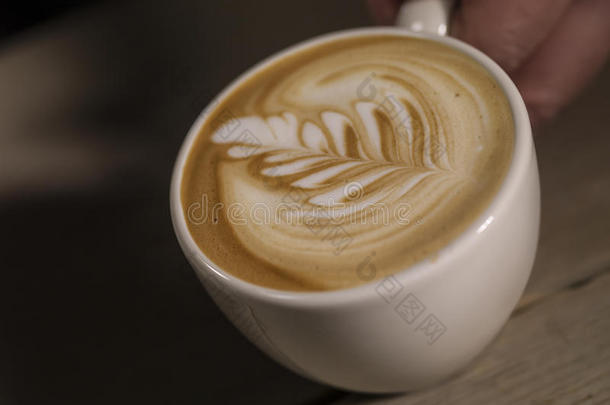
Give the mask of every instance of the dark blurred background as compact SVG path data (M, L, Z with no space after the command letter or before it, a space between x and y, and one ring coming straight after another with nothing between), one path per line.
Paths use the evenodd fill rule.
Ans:
M0 223L0 404L175 404L213 403L318 404L341 398L344 394L301 378L273 363L245 340L214 307L182 255L171 229L168 199L170 175L175 155L190 125L211 98L240 73L264 57L291 44L325 32L372 24L362 1L224 1L181 0L175 1L88 1L10 2L0 7ZM546 202L562 198L561 189L566 184L577 187L587 170L604 174L597 186L608 184L608 166L601 163L608 150L607 95L610 89L607 69L599 80L537 140ZM594 243L607 243L606 222L590 224L599 235ZM606 197L591 197L587 210L603 209L609 203ZM542 208L552 216L565 215L564 206L551 204ZM538 260L556 258L553 246L542 247ZM571 157L578 153L593 157L584 163ZM555 233L552 224L543 222L543 234ZM570 174L554 168L557 161L570 168ZM591 137L584 145L578 132ZM583 257L590 244L583 243Z
M77 7L100 2L96 0L78 1L58 0L43 2L29 0L5 2L0 6L0 40L6 37L19 32L32 26L53 18L56 18L63 13Z

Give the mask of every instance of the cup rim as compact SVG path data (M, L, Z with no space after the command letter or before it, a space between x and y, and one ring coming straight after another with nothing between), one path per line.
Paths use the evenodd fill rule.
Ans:
M404 286L422 279L431 277L445 267L443 263L450 260L456 249L465 248L476 240L479 234L483 233L494 220L493 213L514 193L525 173L533 151L530 122L525 104L516 86L505 72L492 59L472 46L452 37L410 31L399 27L364 27L326 33L303 41L275 53L243 72L221 91L201 112L190 128L180 148L173 169L170 188L170 208L173 227L179 243L186 257L195 270L210 273L225 289L234 290L252 299L291 306L322 306L344 304L363 299L373 295L374 286L386 279L375 279L353 287L324 291L299 291L281 290L257 285L241 279L223 270L205 255L193 239L188 228L181 200L181 191L182 173L192 145L198 134L200 129L215 105L247 78L282 57L322 43L344 38L372 35L392 35L428 39L447 45L473 58L488 71L501 87L510 105L514 126L514 148L509 167L499 189L488 205L471 224L454 239L437 251L433 262L427 258L408 266L392 275Z

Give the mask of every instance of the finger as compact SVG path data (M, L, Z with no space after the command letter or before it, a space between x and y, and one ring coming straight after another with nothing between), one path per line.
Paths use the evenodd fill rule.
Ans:
M383 25L392 25L396 18L401 2L400 0L367 0L367 4L370 11L376 23Z
M452 34L473 45L484 52L510 73L520 66L523 62L549 34L553 27L565 12L573 0L462 0L453 19Z
M608 21L610 14L610 0L581 0L574 3L539 49L514 75L514 79L522 94L532 117L535 122L547 120L557 113L561 107L565 106L591 79L601 68L607 59L610 51L610 25Z

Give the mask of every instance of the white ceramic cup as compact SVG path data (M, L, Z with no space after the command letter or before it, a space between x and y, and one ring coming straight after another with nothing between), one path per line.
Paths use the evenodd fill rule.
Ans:
M301 375L339 388L362 392L385 393L413 390L431 385L449 377L462 369L489 344L505 323L523 291L530 273L536 250L539 226L540 194L537 165L527 111L518 90L503 70L483 53L460 41L439 35L444 33L442 26L448 15L447 2L442 0L420 0L412 13L401 11L401 22L426 32L417 33L403 28L364 28L323 35L287 49L267 59L243 74L224 90L210 105L214 106L235 88L262 69L289 54L336 39L386 33L410 37L422 37L438 41L474 58L494 76L508 98L514 119L515 133L514 151L509 170L497 194L489 206L466 231L439 252L434 261L423 261L389 277L353 288L324 292L290 292L261 287L236 278L212 262L198 247L190 235L181 203L180 189L183 168L191 147L211 108L204 110L190 130L178 155L171 184L171 215L178 240L187 258L210 295L225 314L255 345L283 365Z

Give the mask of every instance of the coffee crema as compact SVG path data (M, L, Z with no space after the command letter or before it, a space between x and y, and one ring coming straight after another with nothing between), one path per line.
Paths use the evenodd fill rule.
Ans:
M513 154L514 126L509 103L498 83L476 60L448 46L430 40L385 34L333 39L291 52L247 77L210 110L190 150L183 172L181 199L190 234L207 257L220 268L248 282L276 289L302 291L330 290L351 287L395 273L434 255L464 231L489 205L506 175Z

